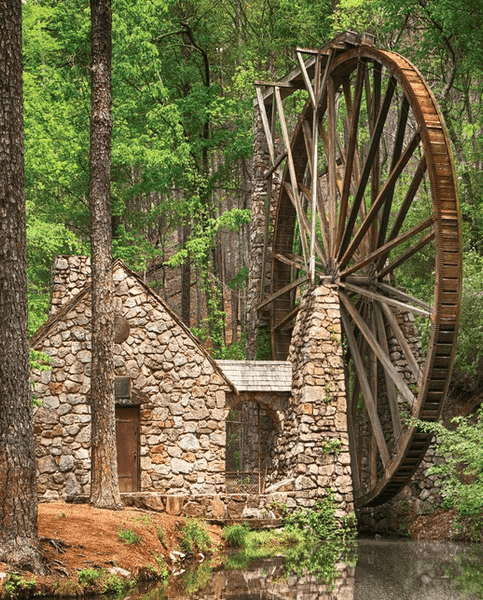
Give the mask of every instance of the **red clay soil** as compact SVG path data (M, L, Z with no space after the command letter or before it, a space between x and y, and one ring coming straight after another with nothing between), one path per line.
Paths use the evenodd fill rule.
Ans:
M96 509L84 504L49 503L39 505L38 527L43 553L50 575L36 578L43 589L51 587L55 581L66 579L75 579L78 571L87 568L110 568L116 566L125 569L135 576L146 571L146 565L156 565L155 555L163 555L169 568L172 564L169 554L179 544L180 528L185 519L164 514L133 509L126 509L119 511ZM142 538L139 543L128 544L121 541L118 531L130 530ZM215 548L221 541L221 531L219 527L207 525ZM10 566L0 562L0 572L11 572Z

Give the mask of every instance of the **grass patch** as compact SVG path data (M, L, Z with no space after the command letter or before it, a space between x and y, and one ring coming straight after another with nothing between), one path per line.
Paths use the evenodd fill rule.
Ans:
M118 530L118 536L120 540L124 543L129 545L136 544L141 542L142 538L139 534L136 534L133 530L128 528L129 529L122 529Z
M206 524L195 519L187 519L181 529L181 535L180 546L183 552L189 556L190 556L198 552L205 553L211 550L212 544L211 537L206 527Z

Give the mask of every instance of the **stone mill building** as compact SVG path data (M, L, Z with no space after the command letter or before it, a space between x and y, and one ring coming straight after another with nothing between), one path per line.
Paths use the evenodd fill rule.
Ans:
M342 370L340 345L336 334L322 342L324 347L312 349L315 361L300 349L310 343L311 329L320 325L314 321L331 317L330 290L319 287L313 301L318 308L296 333L288 362L215 361L162 299L136 274L120 261L113 264L115 325L115 391L119 483L124 502L179 513L217 518L255 515L265 511L273 501L284 502L290 507L312 505L331 488L336 495L341 515L353 510L343 376L329 391L323 380L325 371ZM90 482L90 423L91 297L89 260L85 257L57 257L54 267L52 304L49 319L31 339L31 347L47 352L54 360L52 371L34 372L35 393L42 404L33 411L40 501L60 499L79 502L88 497ZM340 323L330 321L331 332L340 332ZM325 351L330 350L330 365L325 363Z

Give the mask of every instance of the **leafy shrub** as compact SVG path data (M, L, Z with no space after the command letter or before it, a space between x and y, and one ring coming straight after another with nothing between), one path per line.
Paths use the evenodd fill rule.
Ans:
M78 574L78 580L81 585L85 587L93 586L97 583L104 577L105 571L93 568L87 568L82 570Z
M212 541L204 523L194 519L187 519L181 529L182 539L181 537L180 545L183 551L188 555L194 555L197 551L203 553L209 551L212 545Z
M317 501L312 509L299 507L294 513L286 514L284 518L284 524L289 527L299 529L305 532L307 536L311 536L323 540L341 540L352 537L355 533L355 516L351 515L344 519L340 519L335 516L335 511L337 507L333 492L329 490L327 496L322 500Z
M131 529L119 529L118 532L118 536L121 541L129 545L136 544L140 542L142 538L141 536L137 534Z
M36 579L34 578L28 580L20 575L9 573L6 578L4 586L8 597L15 598L19 595L30 595L30 592L35 588L36 584Z
M226 527L223 532L223 535L228 544L234 547L246 547L250 533L250 529L246 523L242 524L237 524Z

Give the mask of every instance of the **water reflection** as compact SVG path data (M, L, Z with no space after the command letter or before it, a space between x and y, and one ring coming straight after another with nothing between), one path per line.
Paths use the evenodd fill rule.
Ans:
M224 566L213 567L209 560L191 568L172 580L166 589L154 589L143 596L143 600L184 600L188 598L203 600L221 599L240 600L417 600L474 600L483 598L483 557L481 548L446 543L416 542L396 540L362 540L357 543L357 550L325 545L315 548L292 548L286 555L254 559L246 554L227 555Z

